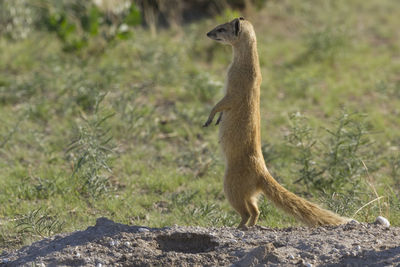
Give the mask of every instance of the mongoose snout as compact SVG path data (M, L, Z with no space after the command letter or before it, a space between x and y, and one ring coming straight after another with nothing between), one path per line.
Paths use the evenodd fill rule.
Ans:
M217 32L216 34L215 30L213 30L207 33L207 37L209 37L211 39L218 41L222 41L222 39L218 37Z

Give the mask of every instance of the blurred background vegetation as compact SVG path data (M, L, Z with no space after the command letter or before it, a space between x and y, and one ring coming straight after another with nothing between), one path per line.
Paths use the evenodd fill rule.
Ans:
M253 22L257 33L263 80L261 91L261 118L263 151L267 166L279 182L292 191L343 215L370 222L380 215L387 216L394 226L400 224L400 33L400 2L393 0L328 0L324 1L304 0L220 0L216 1L108 0L79 1L75 0L0 0L0 251L6 251L56 233L84 229L102 215L123 223L159 227L169 225L236 226L240 220L223 197L222 182L224 168L218 146L217 127L201 128L212 106L221 96L226 69L231 59L231 49L206 39L205 33L216 25L241 15ZM263 199L261 206L260 224L273 227L285 227L298 224Z

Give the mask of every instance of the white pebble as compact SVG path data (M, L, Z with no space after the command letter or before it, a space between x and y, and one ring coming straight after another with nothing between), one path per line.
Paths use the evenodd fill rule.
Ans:
M379 216L378 216L376 220L376 223L380 224L386 227L389 227L390 226L390 222L385 217Z
M149 232L149 229L145 228L142 228L142 227L138 229L138 232Z
M97 263L96 267L102 267L102 263Z
M217 237L218 235L218 234L214 232L210 232L209 235L213 237Z
M293 255L289 255L288 257L291 261L292 260L295 258Z
M306 262L304 264L305 267L312 267L314 266L310 263Z
M124 244L127 246L130 246L132 244L128 241L127 240Z

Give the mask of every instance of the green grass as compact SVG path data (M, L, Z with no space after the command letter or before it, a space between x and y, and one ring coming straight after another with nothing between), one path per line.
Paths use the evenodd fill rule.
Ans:
M50 234L81 229L93 224L98 217L106 216L118 222L156 227L169 225L236 226L240 220L224 198L222 181L224 168L218 144L217 127L201 128L212 106L220 98L226 69L231 59L231 49L207 39L204 34L216 24L216 20L206 20L174 30L161 30L155 38L145 30L138 28L130 39L109 44L103 52L98 52L94 43L76 53L65 53L59 40L51 33L33 32L27 40L11 41L0 36L0 249L16 248ZM358 220L371 221L378 215L387 216L393 225L400 225L400 104L399 17L400 5L395 1L355 1L268 1L264 9L248 17L255 24L263 78L261 93L261 117L263 149L269 168L278 181L294 192L347 216L352 216L360 207L379 196L385 197L367 206L355 216ZM332 161L332 148L336 144L326 129L339 129L341 113L358 114L348 132L352 133L358 123L367 129L359 149L347 150L342 146L340 161ZM298 224L264 200L260 202L262 212L259 224L276 227L284 227ZM305 146L297 146L291 137L296 133L289 115L299 112L307 118L301 126L308 127ZM314 177L309 168L314 162L326 172ZM343 142L354 149L354 135L349 134ZM342 166L348 162L355 168L350 171ZM322 178L322 187L313 183ZM222 16L217 21L228 20ZM361 163L362 159L369 171Z

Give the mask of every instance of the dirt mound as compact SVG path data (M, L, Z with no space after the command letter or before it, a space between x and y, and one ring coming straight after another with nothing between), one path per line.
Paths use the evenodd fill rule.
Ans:
M112 221L106 218L99 218L95 225L84 230L62 235L58 235L34 243L17 251L0 256L0 266L155 266L255 266L261 264L268 264L268 266L328 266L332 265L357 266L390 266L400 264L400 228L394 227L387 227L376 224L357 223L353 222L339 227L299 228L276 229L261 227L256 227L247 231L243 231L231 228L174 227L156 228L123 225Z

